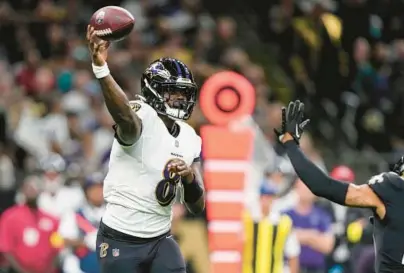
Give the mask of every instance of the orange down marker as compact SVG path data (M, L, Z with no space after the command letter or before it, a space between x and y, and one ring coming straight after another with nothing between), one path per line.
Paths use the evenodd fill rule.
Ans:
M203 140L204 174L205 185L207 192L207 217L209 222L208 229L210 258L211 264L211 273L221 273L225 272L240 273L242 268L242 215L244 208L244 191L246 176L248 170L253 148L253 133L251 129L247 129L235 132L229 129L227 125L231 122L238 120L247 115L252 115L255 105L255 89L246 78L234 72L224 71L213 75L205 82L200 91L200 107L211 125L206 125L201 128L201 136Z

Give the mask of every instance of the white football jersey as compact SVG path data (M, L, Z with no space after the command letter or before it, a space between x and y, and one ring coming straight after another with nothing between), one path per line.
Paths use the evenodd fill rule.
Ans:
M115 138L111 152L109 166L109 170L104 182L104 197L107 203L105 214L102 221L108 226L123 233L142 238L156 237L169 231L171 226L172 211L171 207L175 199L162 205L158 201L156 195L156 189L161 181L171 175L167 170L167 164L170 160L178 158L183 160L190 166L195 159L200 157L201 147L201 139L196 133L193 128L183 121L177 121L180 127L180 134L176 137L172 136L163 122L152 107L141 101L131 101L132 107L142 121L142 133L137 142L131 146L121 146Z

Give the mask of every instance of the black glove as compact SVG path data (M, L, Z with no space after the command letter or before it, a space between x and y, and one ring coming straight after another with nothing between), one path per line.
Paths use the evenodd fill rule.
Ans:
M305 126L309 123L309 119L304 120L304 104L298 100L294 102L290 102L287 108L282 107L282 127L278 130L274 129L274 131L280 141L285 133L289 133L293 138L298 145Z

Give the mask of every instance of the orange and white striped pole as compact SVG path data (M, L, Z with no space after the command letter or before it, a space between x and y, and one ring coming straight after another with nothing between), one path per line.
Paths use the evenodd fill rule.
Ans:
M211 125L206 125L201 128L201 136L203 140L204 174L205 185L207 192L207 209L209 246L211 266L211 273L241 273L242 246L243 242L242 233L242 219L245 196L244 191L253 149L253 133L251 129L246 129L235 131L230 129L228 125L246 115L251 115L255 105L255 92L253 87L247 79L235 72L225 71L216 74L209 78L201 88L200 97L201 109Z

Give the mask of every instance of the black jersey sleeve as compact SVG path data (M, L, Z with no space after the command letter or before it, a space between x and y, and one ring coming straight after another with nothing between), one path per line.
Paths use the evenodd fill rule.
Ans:
M403 191L404 182L402 178L395 173L391 172L386 173L382 173L373 177L369 179L368 184L371 188L385 204L389 203L399 196L403 196L399 192Z

